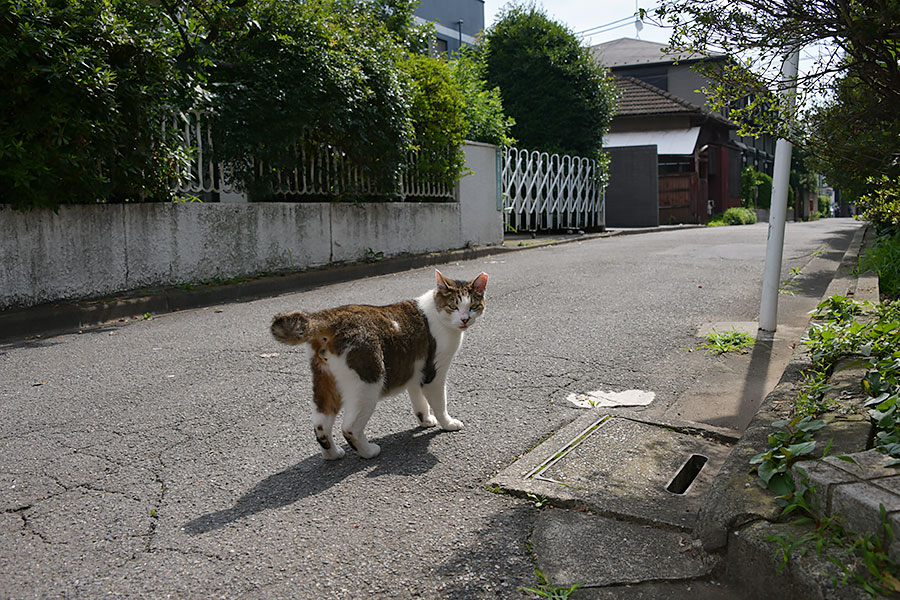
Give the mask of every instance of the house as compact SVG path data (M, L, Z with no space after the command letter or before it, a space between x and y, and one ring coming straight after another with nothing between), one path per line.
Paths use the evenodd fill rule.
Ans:
M610 186L607 192L607 223L611 226L641 226L682 222L705 223L709 215L740 204L740 170L749 164L771 174L774 158L774 141L771 137L743 138L737 135L737 128L722 113L711 110L704 88L710 84L705 76L692 68L699 62L723 64L730 59L722 53L699 57L688 53L664 53L665 45L641 40L623 38L591 47L594 59L614 73L621 93L619 107L604 145L612 154ZM641 197L634 199L634 183L641 181ZM652 166L654 154L649 148L655 145L657 166Z
M435 30L434 52L439 55L450 55L459 51L461 47L474 45L477 37L484 28L484 0L422 0L414 12L415 21L420 24L433 23Z
M709 213L719 213L732 206L740 206L740 149L730 142L729 135L736 127L719 114L682 99L634 77L615 77L620 93L619 106L603 145L611 154L610 184L607 190L607 225L612 226L650 226L673 223L706 223ZM635 181L642 181L641 187L635 187Z

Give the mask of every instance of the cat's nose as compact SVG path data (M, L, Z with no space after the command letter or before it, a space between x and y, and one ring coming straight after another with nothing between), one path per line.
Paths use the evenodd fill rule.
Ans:
M464 324L466 324L470 319L470 317L461 315L460 317L460 321Z

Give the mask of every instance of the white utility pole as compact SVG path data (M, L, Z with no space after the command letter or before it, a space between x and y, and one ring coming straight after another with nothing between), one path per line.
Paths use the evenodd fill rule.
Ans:
M769 223L759 323L759 330L774 333L777 327L777 313L780 277L782 262L790 170L792 150L792 145L786 139L777 139L774 166L772 196L770 204ZM799 49L795 49L785 59L782 66L782 79L787 87L782 93L790 113L794 107L796 94L796 83L799 61Z

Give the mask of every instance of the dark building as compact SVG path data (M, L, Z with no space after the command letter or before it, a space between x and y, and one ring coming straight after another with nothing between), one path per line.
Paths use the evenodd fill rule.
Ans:
M436 32L436 38L434 44L434 50L436 54L445 54L450 55L459 50L461 46L474 46L477 37L484 28L484 0L422 0L414 13L417 21L421 23L433 22Z

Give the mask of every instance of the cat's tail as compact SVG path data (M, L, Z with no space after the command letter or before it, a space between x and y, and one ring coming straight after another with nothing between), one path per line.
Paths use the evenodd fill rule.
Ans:
M282 343L290 345L295 345L304 343L308 341L311 333L310 328L310 315L300 312L286 313L276 315L273 319L270 330L274 338Z

